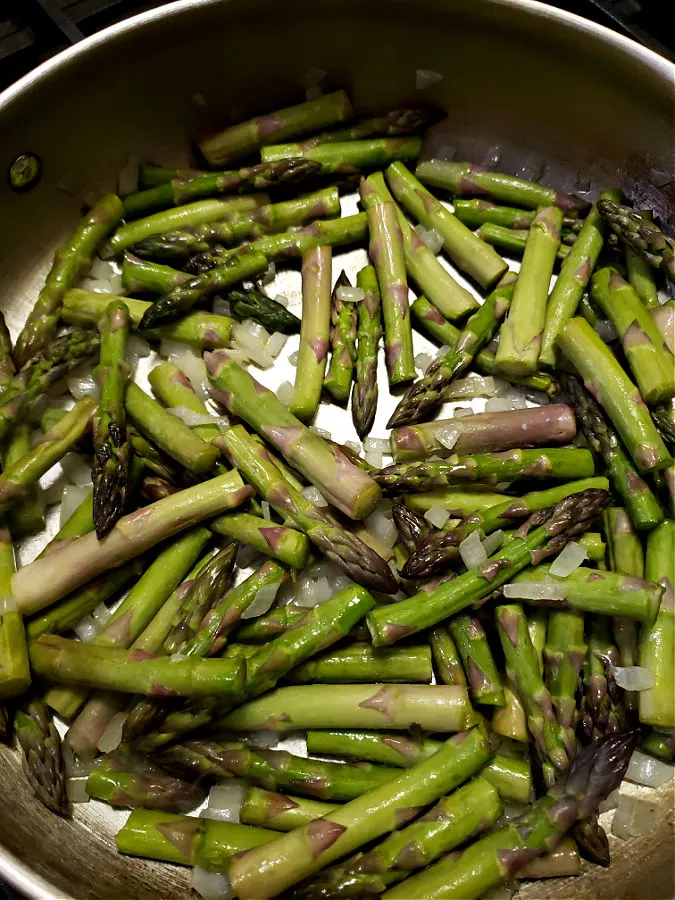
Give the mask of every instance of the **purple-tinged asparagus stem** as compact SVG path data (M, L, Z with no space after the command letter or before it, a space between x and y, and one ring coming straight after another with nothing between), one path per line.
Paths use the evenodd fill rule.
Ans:
M270 162L299 157L320 163L323 175L350 175L377 168L381 168L396 160L416 160L420 154L422 142L419 137L385 137L352 141L320 144L306 149L296 143L270 145L261 150L262 161Z
M608 198L602 198L598 203L598 209L618 238L649 262L656 269L662 268L671 279L675 278L675 241L663 233L657 225L639 211L630 209L615 202Z
M464 613L453 617L449 624L450 631L461 657L467 677L470 694L474 703L500 707L504 705L504 694L501 679L484 630L478 618Z
M323 132L301 141L299 145L304 149L327 143L340 143L350 141L361 140L373 137L391 137L409 134L424 130L442 117L443 113L432 108L422 107L404 107L391 110L383 115L358 120L352 124L339 129Z
M351 397L352 419L358 435L362 440L370 431L376 414L378 397L377 370L379 343L382 335L381 322L381 301L375 267L367 266L357 273L357 286L363 290L365 295L363 299L358 305L357 349L355 371L355 381Z
M33 699L17 710L14 720L14 729L19 745L23 751L23 770L37 798L50 810L60 816L66 816L68 812L65 771L61 748L61 739L50 713L41 701Z
M466 677L456 645L448 629L442 626L431 630L429 637L435 671L441 682L445 684L466 686Z
M352 286L344 270L338 277L333 290L331 302L331 327L330 334L331 358L324 382L324 387L338 404L346 404L349 398L356 353L357 325L358 310L356 304L343 300L338 294L339 288Z
M584 614L573 610L568 611L550 610L544 650L545 666L545 682L550 693L558 722L567 735L570 751L575 747L574 736L578 718L576 696L581 668L586 655L586 645L584 639Z
M579 735L583 743L591 743L606 734L621 732L625 726L625 710L623 702L623 691L616 685L612 671L619 663L618 651L612 640L607 619L603 616L593 616L590 621L586 664L584 670L584 688L579 713Z

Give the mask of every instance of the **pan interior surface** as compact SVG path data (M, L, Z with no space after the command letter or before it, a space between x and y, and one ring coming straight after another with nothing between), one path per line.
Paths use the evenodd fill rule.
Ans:
M36 189L17 195L0 179L0 302L13 335L17 335L49 269L52 254L77 219L84 196L114 188L116 175L130 156L171 164L187 164L190 142L204 130L303 100L302 77L312 68L325 70L324 89L346 87L360 113L422 102L445 109L449 117L432 130L423 154L474 161L540 180L569 193L618 186L638 205L649 206L667 222L673 219L673 69L667 62L604 29L528 0L350 0L288 0L283 5L262 0L184 0L109 29L49 63L0 98L0 165L4 171L19 154L32 151L42 159L45 173ZM113 838L128 814L94 802L75 806L71 820L55 818L33 798L14 751L0 746L0 872L32 897L119 898L178 898L190 896L190 869L118 856ZM443 77L421 93L416 88L416 70L428 69ZM575 883L575 896L600 896L597 880L585 889L582 878ZM635 895L615 880L615 896L639 896L640 876L635 872ZM538 896L571 896L559 886L541 888Z

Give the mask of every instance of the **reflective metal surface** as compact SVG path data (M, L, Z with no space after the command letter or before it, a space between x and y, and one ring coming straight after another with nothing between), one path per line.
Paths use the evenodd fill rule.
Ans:
M444 79L425 92L422 99L448 110L448 120L435 129L425 153L497 163L571 192L618 185L668 219L675 201L673 180L673 68L665 60L610 32L549 7L518 0L308 0L185 0L136 18L94 36L34 72L0 98L0 171L22 153L37 153L45 167L36 189L20 195L11 192L3 177L0 183L0 302L15 335L45 278L53 251L77 218L84 195L114 186L115 175L129 157L186 164L189 141L205 128L302 99L297 80L312 66L327 70L326 88L345 85L361 112L416 101L415 69L437 70ZM76 807L72 821L58 820L33 800L14 752L0 747L0 873L31 897L160 898L189 896L190 872L179 867L118 857L113 836L127 815L96 803ZM661 823L670 798L664 792L658 830L615 851L611 872L596 871L569 884L561 881L527 889L531 897L645 897L641 861L650 866L649 897L667 896L672 848L668 826ZM317 422L343 440L352 437L348 413L323 407ZM274 288L299 304L299 274L293 271L281 273ZM351 272L364 263L363 249L336 258ZM259 379L275 387L280 379L278 371L262 373ZM374 434L381 437L387 412L382 409ZM35 554L33 547L21 549L23 560Z

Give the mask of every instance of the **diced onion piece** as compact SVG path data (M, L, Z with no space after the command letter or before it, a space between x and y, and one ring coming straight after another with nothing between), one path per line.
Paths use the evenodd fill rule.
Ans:
M513 583L504 585L503 590L504 597L508 599L515 599L548 601L561 601L565 599L566 595L566 590L565 586L554 582L550 579L546 578L541 581L533 582Z
M280 584L268 584L262 586L258 591L254 599L242 616L243 619L254 618L264 614L269 611L273 604Z
M16 612L18 609L16 602L12 596L9 595L5 596L0 596L0 617L6 614Z
M328 430L317 427L319 426L310 426L310 430L315 434L323 439L327 440L331 440L331 434Z
M487 556L491 556L497 550L502 546L504 539L504 532L501 530L497 530L486 537L482 542L483 547Z
M430 524L439 529L444 527L449 518L449 511L439 505L433 505L425 512L424 517Z
M518 408L510 398L499 397L495 397L487 400L485 407L485 412L501 412L510 411Z
M447 356L447 354L451 352L453 348L448 345L442 345L435 353L435 359L441 358Z
M272 358L276 359L284 348L288 338L288 336L280 332L274 332L267 341L265 346L265 350Z
M289 298L286 295L280 294L272 298L278 303L286 308L288 308L291 302Z
M458 549L460 555L467 569L472 569L484 562L487 558L487 553L481 542L480 532L477 530L472 532L459 544Z
M230 302L226 299L221 297L216 297L212 305L212 310L213 314L227 317L231 317L232 313Z
M232 779L211 788L208 798L207 807L209 811L218 811L222 813L221 820L236 823L240 822L239 815L244 796L245 786L244 782L237 779Z
M625 776L627 780L649 787L657 788L671 780L675 774L675 766L644 753L639 750L635 750L632 755Z
M457 407L453 412L453 418L461 418L471 416L475 414L474 410L470 407Z
M639 666L631 666L627 667L614 667L612 671L617 685L625 690L634 691L648 690L654 687L655 681L653 676L650 670Z
M630 837L630 826L632 822L636 798L628 795L622 795L619 800L612 823L612 834L619 838L625 840Z
M278 386L276 393L277 397L281 404L287 407L291 403L294 392L294 386L288 381L284 381Z
M112 293L109 279L97 279L86 277L79 281L78 288L82 290L98 293L108 294Z
M84 615L75 625L73 629L80 640L84 642L88 642L94 637L97 632L97 624L91 615Z
M106 605L105 603L99 603L96 608L92 612L92 616L99 626L103 625L110 617L111 611Z
M86 396L90 396L97 400L100 398L100 390L94 378L93 371L90 366L85 369L80 368L71 374L66 380L67 388L76 401Z
M183 421L187 426L192 427L203 425L211 425L218 424L218 420L209 414L199 413L184 406L168 408L167 412Z
M245 733L242 738L246 745L250 747L264 749L272 747L279 741L279 734L271 730L262 730L258 731Z
M439 443L445 448L449 450L452 450L457 442L461 434L461 429L450 426L448 426L436 432L436 437Z
M414 359L415 367L424 373L432 362L432 357L428 353L422 352L416 355Z
M653 830L658 819L658 806L654 803L638 797L623 794L620 798L614 817L612 828L612 833L619 838L626 840L632 837L644 836Z
M365 459L368 463L376 468L382 468L383 458L385 453L390 453L391 449L389 441L384 439L368 437L364 443L364 455Z
M149 357L152 351L150 345L144 340L136 335L130 335L127 348L127 360L132 368L135 367L139 359Z
M441 74L433 70L425 69L416 69L416 90L423 90L440 82L444 78Z
M308 485L302 489L303 496L310 502L319 507L325 507L329 505L325 498L317 488L312 485Z
M195 866L192 870L191 886L193 890L199 894L206 900L233 900L235 894L227 876L223 874L210 871L201 867Z
M292 366L296 366L297 367L299 355L299 351L295 351L289 355L289 362Z
M365 519L364 523L367 529L378 538L386 546L390 548L394 546L398 538L398 532L393 522L390 503L386 501L381 501L372 514Z
M303 607L312 608L318 606L328 601L334 595L326 576L321 576L317 579L309 579L305 580L300 591L295 595L294 602L298 605Z
M600 320L594 325L594 329L605 343L610 343L618 339L618 334L613 324L610 320Z
M575 572L587 558L587 552L585 548L576 542L568 542L559 555L555 558L550 567L550 575L564 578Z
M203 359L190 350L186 350L185 345L182 345L182 353L175 361L175 365L179 368L188 379L198 397L202 400L208 399L210 384L205 364Z
M431 251L435 255L439 253L443 246L443 240L440 234L434 229L428 229L421 225L418 225L414 228L417 234L420 239Z
M185 355L186 351L186 345L182 342L171 339L165 339L160 342L159 354L164 358L177 365L179 359Z
M117 273L116 268L113 262L96 257L92 262L90 273L90 277L95 280L100 280L109 281L111 277Z
M88 486L91 487L92 483L91 467L78 453L70 452L65 455L61 461L61 466L65 476L71 484L82 487Z
M123 198L138 191L139 179L139 161L135 156L130 156L126 164L120 171L118 175L118 195Z
M122 740L123 727L127 717L127 711L122 711L112 715L107 727L98 742L98 749L103 753L110 753L117 749Z
M447 394L444 394L444 400L454 400L471 399L477 397L491 397L496 395L496 389L495 380L493 376L480 376L472 373L464 378L456 380Z
M123 279L121 274L115 274L109 279L108 283L111 294L119 296L125 296L127 292L124 287Z
M262 501L261 505L263 516L267 521L271 521L270 504L266 501Z
M76 755L67 742L64 742L62 746L62 755L66 774L68 778L88 777L92 770L94 765L94 759L84 759Z
M360 287L342 286L337 288L336 293L336 298L342 302L349 302L354 303L361 302L365 296L365 291Z
M74 486L68 485L63 490L59 521L61 528L65 524L75 511L85 499L91 491L91 487L81 486Z
M601 802L598 808L598 812L602 814L602 813L610 811L616 808L621 797L620 790L617 788L609 794L605 800Z
M68 801L72 803L89 803L90 797L87 792L86 787L88 780L88 775L81 777L70 777L66 779L66 793Z
M362 449L361 444L355 441L345 441L345 446L350 450L357 455L361 456Z

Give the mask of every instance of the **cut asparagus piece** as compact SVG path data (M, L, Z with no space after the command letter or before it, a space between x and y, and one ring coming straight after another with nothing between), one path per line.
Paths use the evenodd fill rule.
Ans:
M122 756L113 755L105 757L94 766L87 780L86 787L87 794L92 798L104 801L114 807L136 808L141 807L148 810L159 810L164 812L185 813L199 805L204 800L205 790L197 785L172 777L147 764L139 765L138 761L125 760Z
M65 770L61 749L61 739L47 708L41 701L34 699L29 701L16 711L14 719L14 733L23 752L22 764L24 773L37 798L50 810L60 816L67 816L68 810Z
M378 650L365 643L356 643L313 659L294 669L288 678L295 683L343 683L372 682L405 683L430 683L432 675L430 647L424 645L384 650Z
M628 280L646 308L658 309L660 305L653 266L640 254L626 243L625 248L625 261ZM646 221L651 221L651 213L643 210L640 214Z
M513 229L490 223L485 223L478 228L475 235L488 244L503 251L512 256L523 256L526 248L529 236L529 229ZM561 243L556 250L556 261L564 260L569 256L571 248L565 243Z
M320 163L322 174L347 175L359 173L370 169L381 168L396 160L416 160L420 155L422 140L417 137L383 137L341 142L322 143L308 148L298 143L269 145L261 150L261 159L265 162L272 162L292 158L301 158Z
M244 795L239 813L239 819L242 824L267 828L283 832L289 831L320 818L335 809L336 804L263 789L253 786L247 786L244 790Z
M302 532L286 525L282 525L245 512L231 512L210 521L207 525L214 533L229 537L241 543L250 545L259 551L278 560L295 569L300 570L307 564L310 552L308 539Z
M453 201L454 213L463 223L472 228L477 228L484 224L492 224L511 229L525 230L529 228L536 214L536 209L540 206L551 205L550 201L535 205L531 210L496 204L488 200L478 199L463 199L456 197ZM563 220L563 226L575 232L580 232L584 222L578 219L567 216Z
M271 332L280 332L286 334L297 333L300 329L301 323L297 316L290 312L280 303L268 297L259 290L249 290L245 291L235 290L229 292L228 299L234 316L239 319L252 319L260 323Z
M0 522L0 595L5 606L5 598L8 598L7 608L0 611L0 701L24 694L31 684L31 677L22 615L19 611L10 609L11 601L11 579L15 569L14 550L10 534L3 522Z
M375 267L367 266L357 273L357 286L364 291L364 298L358 305L358 317L357 348L355 370L355 381L351 397L352 419L358 435L362 439L371 431L376 412L378 397L377 370L379 343L382 335L381 322L381 301Z
M440 111L425 107L405 107L398 109L394 109L380 116L358 120L352 124L307 138L300 143L303 148L307 148L322 144L361 140L372 137L387 137L411 134L420 131L433 124L443 115Z
M344 300L338 292L341 287L352 287L349 279L343 271L338 278L333 289L331 301L331 323L330 336L331 358L324 382L324 387L338 404L346 404L349 398L356 353L358 305Z
M430 632L429 638L436 675L443 684L466 686L466 678L457 648L448 629L444 627L439 627Z
M466 614L454 616L449 624L449 628L460 655L466 674L469 690L474 703L495 706L504 706L504 695L500 675L490 649L485 632L478 618Z
M643 216L640 212L621 205L608 198L604 198L598 202L598 208L601 214L607 221L611 229L625 244L643 257L655 268L663 268L670 278L675 278L675 242L661 231L656 224Z
M12 507L8 515L8 523L11 533L18 538L34 534L45 528L45 506L43 493L38 482L31 487L27 490L24 499ZM31 428L28 424L19 424L14 426L13 430L2 451L2 464L4 469L11 468L14 464L28 455L32 449Z
M143 293L151 293L161 295L168 293L176 287L190 280L190 275L186 272L180 271L170 266L143 259L127 251L123 256L122 273L123 287L128 291Z

